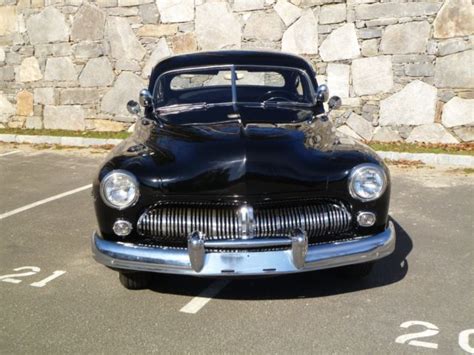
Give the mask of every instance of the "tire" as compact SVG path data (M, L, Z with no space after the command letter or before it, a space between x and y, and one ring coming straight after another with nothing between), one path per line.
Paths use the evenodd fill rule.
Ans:
M126 289L133 290L137 290L144 289L148 288L150 284L151 278L149 273L139 272L127 272L119 271L119 278L120 282Z
M376 262L368 262L366 263L356 264L343 267L342 266L339 270L342 276L348 278L363 278L368 276L371 272L375 263Z

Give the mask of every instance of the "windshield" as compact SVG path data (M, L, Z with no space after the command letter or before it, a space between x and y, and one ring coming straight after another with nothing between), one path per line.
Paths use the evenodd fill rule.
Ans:
M310 107L314 104L314 97L312 86L306 73L300 69L285 67L271 67L226 65L174 70L162 74L156 81L154 91L155 106L161 115L169 115L182 112L206 109L213 107L226 107L231 106L236 112L240 106L250 107L259 107L266 108L277 107L281 108Z

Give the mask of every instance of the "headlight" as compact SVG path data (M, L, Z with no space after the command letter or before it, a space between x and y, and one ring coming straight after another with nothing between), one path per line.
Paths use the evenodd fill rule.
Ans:
M387 178L383 169L375 164L362 164L353 168L349 177L349 190L352 197L362 201L371 201L381 197L387 186Z
M121 210L126 208L135 204L139 197L139 187L136 178L128 172L123 170L114 170L107 174L102 180L100 188L100 193L103 200L108 206Z

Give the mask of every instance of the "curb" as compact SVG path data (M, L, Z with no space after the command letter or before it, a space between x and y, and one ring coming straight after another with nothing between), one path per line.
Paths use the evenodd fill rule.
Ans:
M94 138L72 137L43 136L25 135L0 134L0 142L11 143L47 144L57 144L66 146L79 147L101 146L112 145L118 145L123 139L104 139ZM466 155L439 154L429 153L413 153L377 151L380 157L391 160L397 161L397 160L420 161L425 164L430 165L437 165L463 167L474 167L474 156Z
M55 144L67 146L78 147L102 146L109 145L116 145L120 143L123 139L106 139L94 138L72 137L45 136L29 135L20 135L4 134L0 134L0 142L9 143L18 143L41 144Z

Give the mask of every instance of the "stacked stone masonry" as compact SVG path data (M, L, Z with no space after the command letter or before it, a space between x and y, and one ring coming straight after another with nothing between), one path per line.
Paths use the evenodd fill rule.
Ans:
M474 6L470 0L383 1L373 0L130 0L0 0L0 128L11 127L15 128L120 131L128 128L135 120L125 109L126 102L137 97L138 91L146 85L147 78L156 62L169 55L203 50L234 49L268 49L296 53L308 58L317 70L319 82L328 84L332 93L343 97L343 107L332 115L340 131L363 140L449 143L474 142Z

